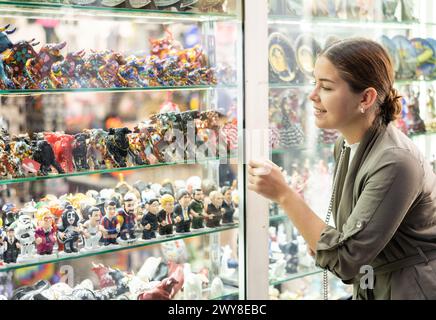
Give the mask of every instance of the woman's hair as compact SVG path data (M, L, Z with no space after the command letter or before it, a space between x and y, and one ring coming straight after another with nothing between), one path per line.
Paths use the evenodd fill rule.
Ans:
M377 114L379 118L386 125L397 118L401 112L402 108L399 96L397 90L393 88L394 76L394 71L391 59L386 51L381 45L374 41L362 38L352 38L334 42L323 50L319 55L327 58L338 70L341 77L347 82L354 93L360 93L370 87L374 88L377 92L377 100L375 105L378 109Z

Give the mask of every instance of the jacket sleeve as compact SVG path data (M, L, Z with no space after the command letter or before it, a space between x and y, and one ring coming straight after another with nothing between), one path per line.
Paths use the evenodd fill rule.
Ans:
M424 170L422 164L407 150L393 148L384 152L374 167L370 169L364 180L363 189L353 210L343 227L341 232L329 225L325 228L317 245L315 258L317 266L329 270L344 281L350 280L358 275L361 267L370 264L390 241L422 189L424 181Z

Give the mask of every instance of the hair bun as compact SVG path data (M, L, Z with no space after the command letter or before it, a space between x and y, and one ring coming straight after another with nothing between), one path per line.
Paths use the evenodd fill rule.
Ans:
M397 90L395 88L391 88L382 105L381 106L381 115L383 119L384 123L388 123L394 120L401 114L402 108L401 101L399 100L403 97L399 95Z

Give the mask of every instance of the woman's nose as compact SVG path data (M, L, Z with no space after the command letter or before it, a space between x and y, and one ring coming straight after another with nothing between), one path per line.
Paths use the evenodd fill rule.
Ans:
M319 101L319 97L316 86L311 92L309 95L309 99L315 102Z

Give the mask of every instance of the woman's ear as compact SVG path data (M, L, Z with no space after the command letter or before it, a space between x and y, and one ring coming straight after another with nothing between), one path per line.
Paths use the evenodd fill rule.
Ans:
M371 87L364 90L362 96L360 103L360 108L363 108L365 112L371 108L377 100L377 95L378 97L377 91L373 88Z

